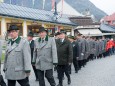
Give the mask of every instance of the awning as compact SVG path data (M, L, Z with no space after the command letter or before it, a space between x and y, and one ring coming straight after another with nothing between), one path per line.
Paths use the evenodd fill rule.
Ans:
M100 30L110 32L115 32L115 28L111 26L105 24L101 24L100 26Z
M102 34L102 32L98 29L79 29L78 32L84 35L91 35Z

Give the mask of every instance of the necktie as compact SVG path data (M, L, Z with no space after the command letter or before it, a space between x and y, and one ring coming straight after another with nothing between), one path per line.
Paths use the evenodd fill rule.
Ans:
M44 41L44 39L42 39L42 44Z

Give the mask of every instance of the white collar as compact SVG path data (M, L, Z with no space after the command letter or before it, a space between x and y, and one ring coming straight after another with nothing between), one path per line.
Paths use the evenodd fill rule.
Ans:
M18 39L18 35L15 39L12 39L12 41L14 41Z

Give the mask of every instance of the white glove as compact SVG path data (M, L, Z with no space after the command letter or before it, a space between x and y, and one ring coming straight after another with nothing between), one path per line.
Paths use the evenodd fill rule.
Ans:
M85 54L81 53L82 56L85 56L83 55Z
M79 58L80 57L76 57L77 61Z

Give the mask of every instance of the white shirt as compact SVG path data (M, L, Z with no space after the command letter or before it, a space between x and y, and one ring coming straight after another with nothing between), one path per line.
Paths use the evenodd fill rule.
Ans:
M61 42L64 42L64 39L61 39Z
M11 40L14 41L18 38L18 36L14 39Z

